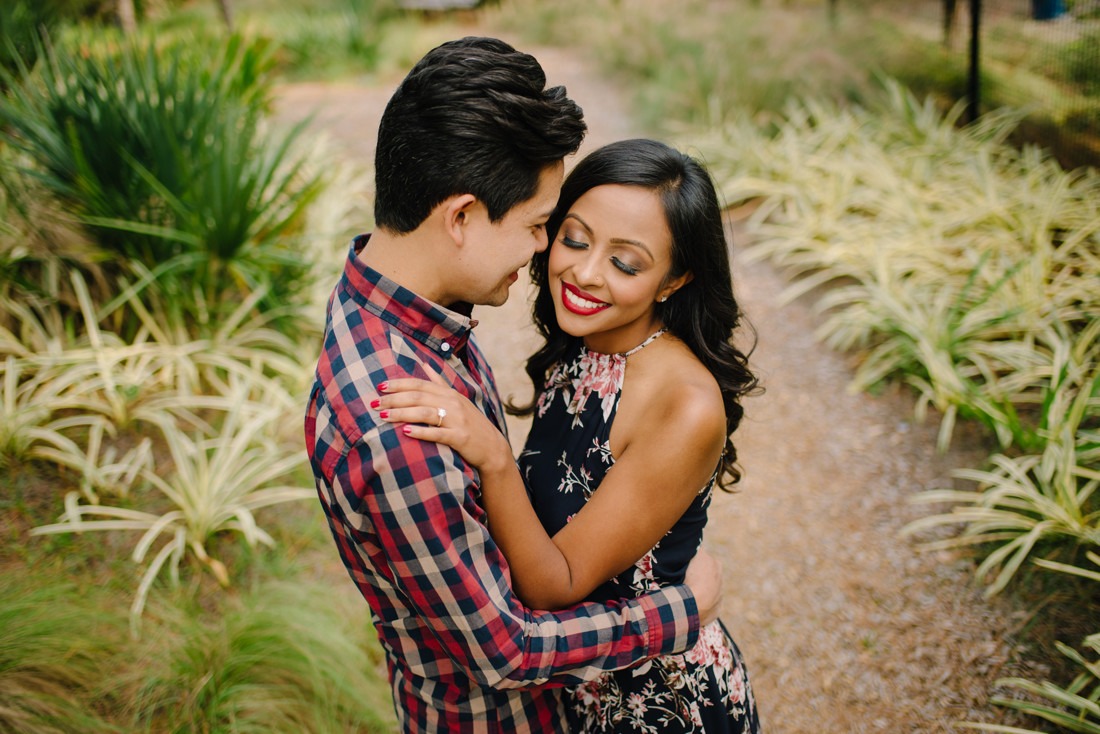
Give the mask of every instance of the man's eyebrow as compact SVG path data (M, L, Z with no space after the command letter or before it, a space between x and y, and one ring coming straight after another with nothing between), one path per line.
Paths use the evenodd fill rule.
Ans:
M610 244L620 245L624 244L638 247L647 253L651 259L656 260L652 252L647 245L640 241L624 238L613 238L609 240ZM590 233L594 230L579 216L574 213L569 213L565 217L574 219L578 222Z

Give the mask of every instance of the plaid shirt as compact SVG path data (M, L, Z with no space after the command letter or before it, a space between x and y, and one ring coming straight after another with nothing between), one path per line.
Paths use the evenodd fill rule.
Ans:
M476 471L447 446L412 439L378 418L368 405L378 396L376 385L388 379L411 376L425 378L427 368L438 373L505 431L502 408L491 371L470 333L476 321L422 298L365 266L356 256L370 236L355 238L343 275L331 296L323 348L305 419L306 444L321 501L342 560L367 603L386 655L398 717L405 732L552 732L564 730L560 685L594 678L603 671L623 668L652 656L682 651L693 646L699 630L695 600L686 586L671 587L612 606L583 604L555 613L527 609L511 592L507 563L487 531Z

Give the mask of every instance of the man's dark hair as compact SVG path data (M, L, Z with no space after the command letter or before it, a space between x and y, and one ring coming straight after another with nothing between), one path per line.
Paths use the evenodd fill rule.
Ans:
M376 180L375 225L397 233L409 233L423 222L434 207L451 195L471 193L486 206L491 221L499 222L511 208L535 195L541 170L578 150L586 130L581 110L567 95L563 86L546 89L546 75L536 59L497 39L470 37L441 44L423 57L405 78L388 103L380 123L375 160Z

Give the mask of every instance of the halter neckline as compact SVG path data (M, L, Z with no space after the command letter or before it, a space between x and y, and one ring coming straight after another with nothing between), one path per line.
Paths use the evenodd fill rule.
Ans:
M603 357L618 357L627 358L640 351L667 332L667 328L663 327L648 337L641 343L629 350L624 352L610 353L603 353L592 350L585 347L585 350L591 354Z

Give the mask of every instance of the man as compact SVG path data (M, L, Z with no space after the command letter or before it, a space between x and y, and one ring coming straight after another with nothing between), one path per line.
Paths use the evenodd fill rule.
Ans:
M503 305L522 267L548 244L544 226L555 205L563 175L563 158L577 150L585 132L580 110L559 87L548 89L538 61L495 39L467 38L434 48L411 71L388 103L379 128L376 158L376 232L357 237L330 303L324 345L305 421L306 441L321 500L342 559L368 604L386 654L398 718L405 732L562 732L559 686L693 646L700 623L716 616L718 573L709 556L689 571L689 583L610 606L587 604L556 613L527 610L511 591L506 563L487 531L475 471L448 447L410 439L372 412L381 383L392 378L438 374L505 430L504 414L491 372L472 336L471 304Z

